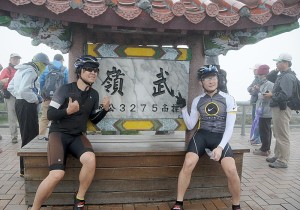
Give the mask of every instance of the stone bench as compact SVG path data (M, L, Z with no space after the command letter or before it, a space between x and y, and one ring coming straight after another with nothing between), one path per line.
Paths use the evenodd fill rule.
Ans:
M173 201L176 197L178 175L183 163L185 154L185 149L184 134L174 134L170 135L89 135L88 137L91 141L94 148L97 160L97 167L94 180L86 196L86 203L91 204L126 203ZM227 186L227 180L223 171L219 163L211 161L206 154L199 161L199 163L193 173L193 177L185 198L190 199L225 197L230 196ZM35 139L19 151L18 155L24 157L25 167L25 200L27 205L32 205L36 190L41 181L48 175L47 156L47 142ZM69 205L73 204L73 194L78 188L78 176L81 165L79 161L69 156L67 163L66 173L64 178L55 189L50 198L46 201L45 205ZM237 143L231 143L234 153L239 176L242 174L243 156L244 152L249 152L249 149L242 145Z

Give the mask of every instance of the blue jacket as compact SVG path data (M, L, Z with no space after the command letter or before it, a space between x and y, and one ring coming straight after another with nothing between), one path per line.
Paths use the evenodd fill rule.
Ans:
M40 84L40 90L42 90L45 84L46 76L48 75L49 71L49 67L48 65L40 76L40 80L39 78ZM63 66L62 62L55 60L51 63L53 65L56 70L60 71L62 66ZM67 84L68 82L68 69L67 67L64 71L64 84Z

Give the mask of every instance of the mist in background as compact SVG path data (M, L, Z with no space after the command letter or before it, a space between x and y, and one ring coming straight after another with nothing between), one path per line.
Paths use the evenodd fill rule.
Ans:
M299 28L290 32L284 33L261 41L252 45L248 45L237 51L230 51L225 55L219 55L219 62L222 69L226 70L227 74L228 86L229 93L238 101L247 101L251 98L246 88L250 85L254 78L252 67L257 63L266 64L270 66L271 70L276 68L276 63L272 60L278 57L280 53L285 52L291 54L293 58L292 63L292 68L296 73L298 78L300 78L300 29ZM63 55L65 61L63 65L68 66L68 60L69 62L68 54L63 54L58 50L53 50L41 43L39 46L31 46L31 38L22 36L16 32L5 27L0 27L0 32L1 36L0 43L0 62L5 68L8 64L10 53L17 53L21 55L21 63L29 62L35 54L42 52L48 55L51 62L53 59L54 55L58 53Z

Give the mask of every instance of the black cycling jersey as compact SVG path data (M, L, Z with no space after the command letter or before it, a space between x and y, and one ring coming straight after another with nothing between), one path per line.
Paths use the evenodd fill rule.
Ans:
M86 131L87 127L87 122L89 118L93 118L95 114L99 109L99 96L97 91L92 88L86 91L83 91L78 88L76 82L62 85L55 93L50 103L47 115L48 119L53 121L52 122L48 133L55 132L61 132L73 135L79 135ZM69 96L73 101L77 100L80 107L79 111L68 116L66 110L69 102Z

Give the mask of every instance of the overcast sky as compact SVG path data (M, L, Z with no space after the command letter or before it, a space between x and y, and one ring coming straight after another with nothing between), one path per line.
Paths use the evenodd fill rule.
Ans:
M248 45L237 51L230 51L224 56L222 55L219 57L221 68L227 71L228 87L230 94L238 101L245 101L250 99L249 95L246 89L249 86L253 79L253 72L250 68L256 64L254 63L261 63L269 65L273 70L276 66L275 63L272 59L277 58L281 52L285 52L289 53L293 56L292 64L293 62L292 68L297 74L300 79L300 28L292 31L270 38L261 41L253 45ZM9 59L9 55L12 53L19 53L22 57L21 63L29 62L36 53L43 52L47 54L52 61L54 56L54 55L61 52L56 50L56 51L43 44L36 46L31 46L31 39L20 35L16 32L0 26L0 33L1 37L0 42L1 49L0 50L0 63L5 67L7 66ZM65 65L68 65L68 54L64 54Z

